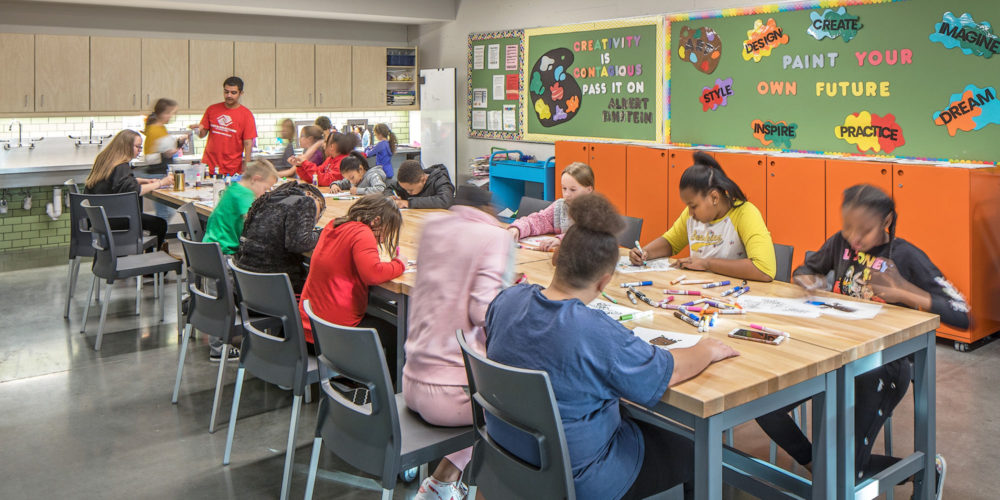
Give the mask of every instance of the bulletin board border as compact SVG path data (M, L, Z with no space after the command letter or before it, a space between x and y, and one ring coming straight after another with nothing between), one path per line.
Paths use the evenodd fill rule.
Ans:
M526 122L525 111L523 100L520 96L524 96L524 78L523 63L526 54L525 29L512 29L508 30L473 33L468 34L467 51L467 109L468 137L478 139L518 141L523 139ZM505 39L518 38L518 56L520 63L518 67L518 90L519 94L517 116L517 126L515 131L502 131L476 130L472 128L473 96L473 43L486 40Z

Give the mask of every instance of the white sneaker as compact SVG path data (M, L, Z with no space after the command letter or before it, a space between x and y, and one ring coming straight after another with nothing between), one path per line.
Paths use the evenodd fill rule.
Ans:
M427 477L421 484L417 494L415 495L414 500L464 500L468 493L468 487L460 481L452 482L454 483L440 482L432 477Z
M947 465L945 459L941 454L937 454L935 462L936 476L936 499L941 500L942 497L943 487L946 475Z

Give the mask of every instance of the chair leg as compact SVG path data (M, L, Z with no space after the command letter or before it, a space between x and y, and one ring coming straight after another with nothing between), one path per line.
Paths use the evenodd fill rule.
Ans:
M101 288L101 283L102 282L98 281L96 287L95 292L96 290L96 295L92 298L94 298L94 304L96 304L100 303Z
M163 298L160 293L163 289L164 279L164 273L158 273L154 278L157 285L157 290L159 291L156 296L159 303L160 315L160 322L163 323L165 316L165 306Z
M80 333L85 333L89 312L92 297L94 293L96 286L98 282L98 277L95 275L92 280L85 305L81 322L82 322L81 326Z
M65 305L64 318L68 318L70 309L71 300L74 294L78 276L80 263L79 256L69 260L68 292Z
M182 311L182 293L183 281L180 277L180 273L177 273L176 294L176 305L177 323L178 335L182 334L182 326L184 323Z
M160 289L161 291L160 283L159 279L161 275L161 273L157 273L153 275L154 281L153 279L154 287L154 298L159 298L160 296Z
M322 437L315 437L313 443L306 488L304 499L308 500L312 499L318 466L318 463L322 445Z
M892 416L890 415L886 420L884 426L884 440L885 454L888 456L892 456Z
M189 337L185 334L180 350L177 372L175 380L175 384L171 401L174 405L177 403L180 384L181 384L182 374L189 341ZM190 328L192 327L189 323L186 328ZM213 420L214 418L214 411L213 413Z
M109 283L106 289L106 293L105 295L100 318L99 327L94 349L98 352L101 348L103 336L103 332L107 311L109 305L111 293L113 288L113 284Z
M140 315L140 302L142 294L142 277L137 275L136 280L136 287L135 310L135 315Z
M293 464L294 466L295 443L298 421L302 403L302 395L297 395L293 397L293 405L291 413L290 424L286 449L286 453L282 483L281 489L280 500L287 500L290 488L290 483Z
M226 446L224 456L223 465L229 465L231 456L232 445L237 417L240 398L245 374L245 368L241 365L238 370L230 418L228 426Z
M224 344L222 347L222 356L220 360L214 397L209 430L210 434L215 432L216 420L221 401L221 395L223 386L224 370L230 348L230 344ZM187 344L189 336L186 333L184 343Z
M776 464L777 452L777 446L775 442L771 439L769 449L769 463L773 465Z
M393 489L383 489L382 492L382 500L391 500L393 496Z
M304 398L304 402L309 405L312 401L312 388L310 385L306 385L305 389Z

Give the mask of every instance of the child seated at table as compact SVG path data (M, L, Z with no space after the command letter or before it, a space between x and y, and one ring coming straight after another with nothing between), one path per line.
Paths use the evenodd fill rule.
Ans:
M451 181L446 167L440 164L434 165L427 169L423 169L418 160L406 160L400 166L396 179L391 186L397 197L396 205L401 208L426 209L445 209L451 206L455 192L455 187Z
M332 193L337 193L348 190L351 194L365 195L370 194L382 194L387 190L385 174L380 166L369 167L367 158L358 151L353 151L341 161L340 172L344 176L343 180L334 182L330 187Z
M593 193L595 180L593 171L586 163L575 162L568 165L561 174L561 185L562 197L541 211L517 219L508 227L508 231L517 239L538 235L555 234L555 238L545 238L539 242L538 249L544 251L552 250L560 244L562 238L573 222L568 214L567 203L575 197L581 194Z
M246 215L254 201L268 191L277 181L277 173L275 168L268 160L256 160L251 162L245 167L240 181L232 184L225 190L215 206L207 222L203 242L217 242L224 255L234 255L238 249Z
M826 273L834 272L833 292L858 298L897 305L930 312L941 316L941 322L959 328L967 328L969 306L961 294L942 274L925 253L911 243L895 236L898 217L893 199L877 187L870 185L856 185L845 190L841 211L843 228L832 236L793 273L794 281L810 291L827 288ZM907 391L911 378L913 360L902 358L855 377L855 468L859 479L881 471L899 459L871 454L879 431ZM800 402L756 419L767 434L800 464L809 467L812 461L812 445L788 414ZM939 467L943 467L943 459L939 457Z
M728 177L715 159L703 152L695 152L693 165L683 172L679 184L679 196L687 206L669 230L661 237L641 248L633 248L629 255L632 265L640 265L647 260L673 256L690 246L691 256L677 260L680 266L687 269L710 272L741 279L769 282L773 280L776 269L776 259L770 234L759 211L746 197L737 184Z
M340 163L353 150L356 139L353 135L334 132L329 135L325 144L326 159L322 164L318 165L301 157L294 157L290 159L290 163L296 166L296 173L304 182L311 183L321 186L329 186L335 182L343 179L340 169Z
M516 367L548 372L564 428L577 498L645 498L693 479L693 444L688 439L623 415L618 402L622 398L650 407L658 403L667 389L695 376L712 363L738 354L723 342L706 336L693 347L668 351L646 343L604 312L586 307L610 282L620 255L617 235L624 229L624 222L609 201L597 193L578 196L568 207L574 224L567 232L555 257L555 273L550 286L520 285L503 290L488 308L486 319L486 352L489 359ZM534 439L488 416L487 431L500 445L527 462L539 463Z

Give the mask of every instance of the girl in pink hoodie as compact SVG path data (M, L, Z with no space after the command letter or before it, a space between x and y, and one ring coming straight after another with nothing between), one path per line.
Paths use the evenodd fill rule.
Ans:
M595 180L593 170L585 163L575 162L567 166L563 171L561 177L562 197L543 210L515 220L507 229L516 239L545 234L555 234L555 238L546 238L540 241L538 249L544 251L549 251L559 246L562 237L573 223L568 214L566 203L579 195L593 193Z

